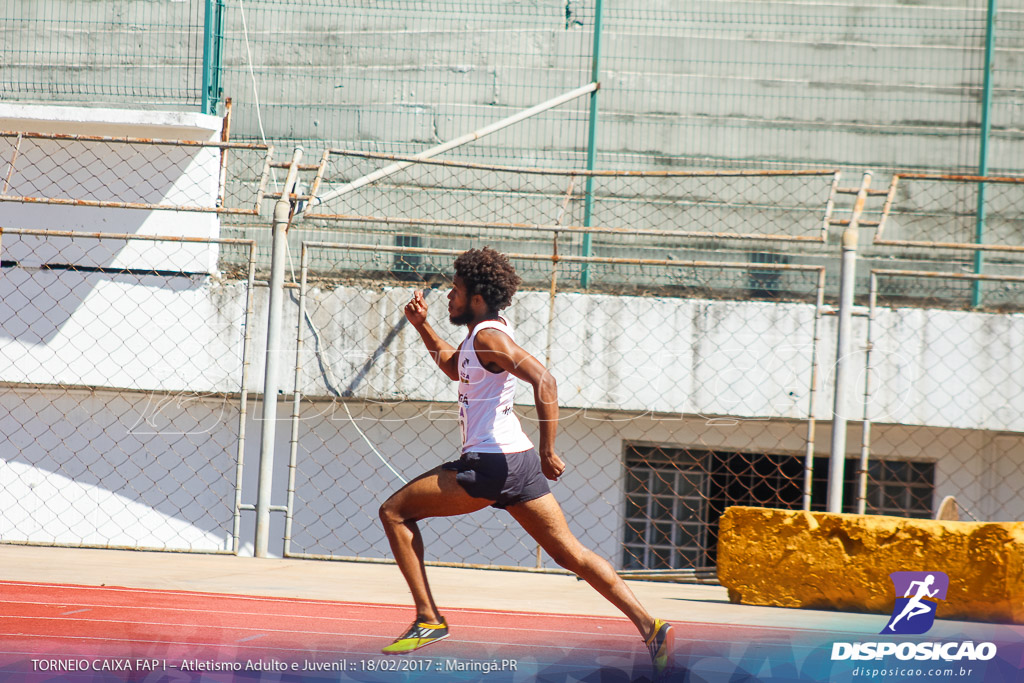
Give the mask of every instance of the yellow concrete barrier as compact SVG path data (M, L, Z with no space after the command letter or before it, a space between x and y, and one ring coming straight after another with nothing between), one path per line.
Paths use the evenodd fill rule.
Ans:
M1024 624L1024 522L987 523L922 520L882 516L818 513L750 507L730 507L721 518L717 562L719 581L728 588L730 601L743 604L834 609L851 611L889 613L894 603L894 589L888 574L897 571L943 571L950 577L947 598L937 604L937 617Z

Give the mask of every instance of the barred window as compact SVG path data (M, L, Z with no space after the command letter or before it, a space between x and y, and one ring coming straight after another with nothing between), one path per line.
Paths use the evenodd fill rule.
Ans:
M803 505L804 456L705 450L626 443L625 448L625 503L622 569L677 569L710 567L715 564L719 517L729 505L746 505L799 510ZM931 517L935 484L935 463L874 459L869 463L867 513L913 517ZM811 497L811 510L824 511L827 498L828 457L815 458ZM847 459L844 480L844 512L856 511L857 459Z
M926 518L931 517L933 508L935 469L934 463L920 462L873 460L869 462L868 475L867 508L870 513L875 514Z
M935 486L935 462L871 459L868 465L868 478L866 498L866 513L871 514L918 518L929 518L933 515ZM860 464L858 459L847 458L844 469L843 512L854 513L857 509L857 481ZM826 508L828 462L827 458L817 458L815 462L815 469L812 499L812 510L823 512Z
M626 503L623 569L671 569L701 566L707 542L707 505L709 480L701 459L684 450L631 445L627 447Z

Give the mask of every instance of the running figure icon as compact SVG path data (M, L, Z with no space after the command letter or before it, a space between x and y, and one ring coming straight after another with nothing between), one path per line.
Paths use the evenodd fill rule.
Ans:
M923 602L923 597L933 598L939 593L939 589L929 590L936 580L934 574L928 574L924 580L911 582L906 593L903 597L910 598L901 613L892 620L888 626L889 630L895 632L895 624L905 617L908 621L913 617L932 612L933 608Z

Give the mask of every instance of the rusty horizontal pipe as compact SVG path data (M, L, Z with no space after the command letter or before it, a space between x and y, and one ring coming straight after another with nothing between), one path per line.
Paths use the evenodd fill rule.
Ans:
M310 199L311 195L300 195L292 193L287 196L292 200L307 201ZM270 199L281 199L283 192L275 192L271 193L266 193L263 198Z
M240 238L212 238L177 236L145 235L121 233L86 232L22 228L5 228L0 225L0 234L45 237L57 237L128 240L193 243L218 244L230 244L252 246L257 245L255 240Z
M556 169L533 167L522 167L482 164L458 161L419 158L413 155L396 155L341 149L328 149L327 153L339 155L390 161L407 161L416 164L422 164L479 170L499 171L538 175L575 176L651 178L676 177L728 177L819 176L834 175L835 169L786 170L758 169L739 169L720 171L635 171Z
M823 235L807 236L798 236L763 234L712 233L697 231L682 231L604 227L565 226L556 224L534 224L423 219L337 214L306 214L306 220L318 219L323 220L433 227L451 227L535 231L549 233L602 233L622 235L639 235L673 237L694 237L712 239L724 239L824 243Z
M899 240L875 239L871 244L877 246L912 247L939 249L956 249L978 251L988 251L1018 253L1024 253L1024 245L1003 245L968 243L927 242L923 241Z
M223 149L245 149L265 151L272 146L260 143L161 139L151 138L141 138L68 134L55 134L9 131L0 131L0 138L20 136L24 139L32 139L129 144L181 146L188 147L207 147Z
M155 204L132 202L118 202L82 199L46 198L20 196L0 195L0 202L9 202L31 204L55 205L144 210L159 210L237 215L248 215L255 216L260 214L257 209L248 209L217 207L203 207L183 205Z
M857 220L857 227L877 227L882 223L879 221ZM839 220L832 221L832 225L843 226L847 226L851 224L851 219L841 219Z
M930 271L898 270L894 269L872 269L871 274L880 276L919 277L941 279L956 279L974 281L1020 282L1024 283L1024 276L1006 276L969 273Z
M320 169L320 164L296 164L296 169L300 171L314 171ZM276 162L269 165L273 168L290 169L292 164L288 162Z
M975 183L982 182L1017 184L1024 184L1024 177L1018 176L997 176L975 175L945 174L898 173L893 176L903 179L928 180Z
M560 262L587 264L627 265L640 265L682 267L706 267L805 272L819 272L824 270L824 266L738 262L696 261L596 257L524 254L509 253L505 255L511 259L550 262ZM307 241L302 244L310 248L333 249L346 249L356 251L368 251L409 254L448 256L456 256L464 252L460 250L389 246L385 245L348 244L311 241Z

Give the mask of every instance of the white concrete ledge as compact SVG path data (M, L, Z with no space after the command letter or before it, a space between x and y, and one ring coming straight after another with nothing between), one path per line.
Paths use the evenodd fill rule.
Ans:
M222 129L222 117L193 112L159 111L48 105L0 104L0 131L28 132L50 134L67 134L209 141Z

